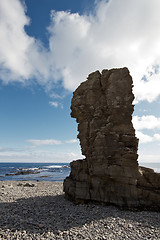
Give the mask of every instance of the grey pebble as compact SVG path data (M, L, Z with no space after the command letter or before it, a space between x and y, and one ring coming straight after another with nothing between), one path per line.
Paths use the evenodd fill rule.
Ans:
M41 240L45 239L52 240L52 239L56 240L60 239L69 240L95 240L93 239L102 240L146 240L148 239L153 240L160 239L160 213L156 212L150 212L144 211L140 212L124 211L112 206L84 205L76 205L73 203L65 200L63 192L63 183L57 182L10 182L0 181L0 240L5 239L10 240ZM2 190L4 191L5 188L5 194L2 194Z

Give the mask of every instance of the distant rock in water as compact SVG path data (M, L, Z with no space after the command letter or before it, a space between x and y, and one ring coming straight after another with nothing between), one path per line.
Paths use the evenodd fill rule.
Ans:
M97 71L89 75L87 81L83 82L76 90L73 95L71 106L71 116L77 119L79 133L78 137L81 145L82 153L86 158L82 160L72 161L70 176L65 179L64 184L64 191L67 198L78 203L94 201L101 203L112 204L126 208L146 208L156 210L160 210L160 174L156 173L151 169L138 166L137 158L138 140L135 135L135 131L132 122L132 115L134 108L132 104L134 97L132 90L133 84L132 79L127 68L104 70L101 72Z
M23 175L36 174L40 173L40 171L34 170L26 170L20 169L16 172L14 172L5 174L5 176L10 176Z

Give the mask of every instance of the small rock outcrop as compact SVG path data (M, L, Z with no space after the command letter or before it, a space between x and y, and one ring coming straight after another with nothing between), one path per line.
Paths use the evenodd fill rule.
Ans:
M78 203L94 201L101 203L112 204L122 207L129 208L145 208L160 209L160 174L156 173L151 169L138 166L137 158L138 140L135 135L135 131L132 122L132 115L134 108L132 104L134 97L132 90L133 84L132 79L127 68L104 70L101 72L97 71L89 75L87 81L83 82L76 90L73 95L71 106L71 116L77 119L79 132L78 136L81 145L82 153L86 158L82 160L73 161L71 164L71 171L70 176L65 179L64 184L64 191L67 198Z

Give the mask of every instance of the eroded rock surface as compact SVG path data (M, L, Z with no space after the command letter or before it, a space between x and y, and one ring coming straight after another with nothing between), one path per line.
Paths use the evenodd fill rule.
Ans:
M97 71L89 75L87 81L83 82L76 90L73 95L71 106L71 116L77 119L79 133L78 137L81 145L82 153L86 158L82 160L73 161L71 164L71 171L70 176L65 179L64 184L64 190L66 197L76 202L94 201L102 203L113 204L123 207L130 208L147 207L155 209L160 209L160 174L156 173L152 170L138 166L137 157L138 140L135 135L135 131L132 124L132 115L134 107L132 104L134 97L132 90L132 79L127 68L118 69L104 70L101 72Z

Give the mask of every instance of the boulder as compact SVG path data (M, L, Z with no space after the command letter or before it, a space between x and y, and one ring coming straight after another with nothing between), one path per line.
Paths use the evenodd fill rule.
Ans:
M79 133L78 136L80 142L82 153L86 158L81 160L74 161L70 164L71 168L70 176L64 180L64 190L66 198L78 203L92 201L105 204L113 204L123 208L141 208L160 209L160 174L156 173L153 170L138 166L138 140L135 135L135 130L132 123L132 115L134 108L133 104L134 96L132 91L133 83L132 79L127 68L121 68L119 69L103 70L101 74L99 71L90 74L87 80L80 85L73 94L71 106L71 116L77 120Z

